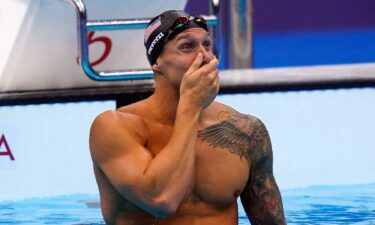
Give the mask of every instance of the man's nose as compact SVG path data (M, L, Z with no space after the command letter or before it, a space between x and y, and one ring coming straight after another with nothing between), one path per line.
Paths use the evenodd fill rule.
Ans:
M200 52L202 53L203 57L203 62L204 64L208 63L214 58L213 54L211 50L207 50L203 45L201 45L199 51Z

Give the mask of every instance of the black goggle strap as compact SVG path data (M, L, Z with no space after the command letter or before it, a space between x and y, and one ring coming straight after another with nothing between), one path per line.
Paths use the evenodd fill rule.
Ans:
M205 29L206 31L207 29L207 21L202 17L193 17L193 21L201 27Z

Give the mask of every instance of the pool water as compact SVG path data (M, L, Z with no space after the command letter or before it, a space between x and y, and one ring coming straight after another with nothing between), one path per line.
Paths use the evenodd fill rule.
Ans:
M345 186L319 186L302 189L288 190L282 191L286 218L289 225L313 224L318 225L324 224L331 225L338 224L375 225L375 184L369 184L367 185ZM23 224L27 225L46 224L86 225L104 224L100 210L98 207L98 195L75 194L77 195L72 195L43 198L35 198L18 201L4 201L0 202L0 224ZM250 224L242 208L239 208L239 224L243 225Z

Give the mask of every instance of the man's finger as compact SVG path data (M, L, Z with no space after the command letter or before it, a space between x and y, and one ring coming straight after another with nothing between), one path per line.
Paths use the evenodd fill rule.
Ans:
M208 63L198 69L199 70L203 71L201 72L206 71L205 73L208 73L217 69L218 64L218 60L215 58L213 59Z
M195 59L191 65L186 73L186 74L190 74L197 70L201 65L202 63L203 57L202 53L198 53L197 57Z

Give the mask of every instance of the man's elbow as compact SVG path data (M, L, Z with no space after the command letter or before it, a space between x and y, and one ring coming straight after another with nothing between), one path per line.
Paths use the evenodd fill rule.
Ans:
M175 201L171 201L167 199L159 199L154 201L155 205L156 206L152 213L155 217L160 218L166 218L170 217L174 214L175 214L178 208L179 204Z

